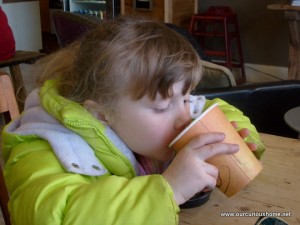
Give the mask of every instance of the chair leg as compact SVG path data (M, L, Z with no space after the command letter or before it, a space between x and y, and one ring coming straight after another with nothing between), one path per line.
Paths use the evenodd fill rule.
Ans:
M239 79L239 83L244 83L246 81L246 77L245 70L243 54L241 41L240 36L239 25L238 27L237 19L235 23L236 31L237 45L239 58L240 62L238 63L240 63L241 73L241 78Z
M192 34L194 30L194 25L195 27L194 22L195 24L194 20L195 22L195 18L196 17L192 16L189 29L189 33Z
M10 71L12 80L13 81L14 89L20 111L23 111L24 107L25 97L26 99L27 93L24 84L22 75L21 70L19 64L15 65L9 66Z
M230 70L232 70L231 54L231 50L230 41L231 41L228 33L228 25L226 17L224 20L224 34L225 50L225 58L226 62L225 63L226 67Z

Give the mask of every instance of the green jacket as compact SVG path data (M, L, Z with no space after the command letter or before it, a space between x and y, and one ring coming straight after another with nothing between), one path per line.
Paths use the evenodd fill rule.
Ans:
M139 176L138 166L132 154L112 132L109 128L103 125L81 106L77 104L59 96L52 82L47 82L40 90L32 93L26 100L26 107L20 118L10 123L3 131L3 156L5 163L4 174L7 186L10 193L10 201L9 206L12 224L19 225L41 225L45 224L54 225L66 224L75 225L93 225L126 224L135 225L146 224L165 225L178 224L178 218L179 208L174 201L172 189L161 175L155 175ZM241 117L245 117L237 113Z

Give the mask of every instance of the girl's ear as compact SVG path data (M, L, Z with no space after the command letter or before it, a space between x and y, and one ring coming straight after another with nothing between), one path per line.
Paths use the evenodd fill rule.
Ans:
M103 114L102 108L99 104L92 100L85 100L83 104L84 108L86 108L92 115L103 123L106 124L108 123L108 119L105 114L104 112Z

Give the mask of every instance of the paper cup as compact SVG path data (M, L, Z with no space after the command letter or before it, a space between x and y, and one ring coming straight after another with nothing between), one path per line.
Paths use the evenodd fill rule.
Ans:
M234 154L225 154L214 156L206 161L219 169L219 175L217 181L217 186L225 195L229 197L233 195L243 188L260 173L263 168L261 164L256 158L247 145L224 114L217 105L217 103L209 108L196 119L191 122L170 144L169 146L176 151L178 151L184 147L189 141L191 139L197 135L202 133L215 132L221 132L225 134L224 143L237 144L239 145L239 151Z

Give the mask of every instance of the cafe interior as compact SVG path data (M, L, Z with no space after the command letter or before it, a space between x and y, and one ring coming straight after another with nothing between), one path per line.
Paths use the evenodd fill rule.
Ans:
M263 169L250 183L232 197L227 197L219 189L214 189L209 196L199 196L179 211L179 224L203 225L208 224L300 224L300 180L298 175L300 166L300 6L292 1L213 0L209 1L197 0L78 0L0 0L0 5L7 17L15 42L16 53L8 58L0 61L0 105L3 126L23 112L25 99L32 89L35 79L31 74L35 62L81 38L85 33L106 20L112 20L120 16L142 16L157 20L184 36L192 44L202 61L202 79L191 94L203 95L208 99L220 98L242 111L256 128L265 147L265 152L260 161ZM9 196L1 171L0 188L1 212L0 225L11 224L8 206Z

